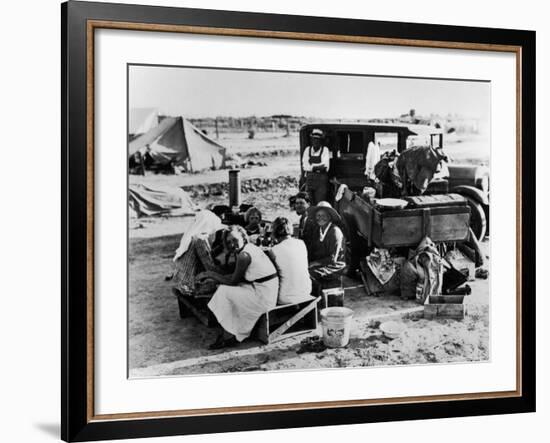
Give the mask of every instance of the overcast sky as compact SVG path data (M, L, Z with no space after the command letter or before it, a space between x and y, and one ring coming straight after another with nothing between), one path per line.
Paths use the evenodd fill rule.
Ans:
M375 77L365 76L313 74L172 67L140 66L131 66L129 73L129 108L152 107L167 115L180 115L189 118L223 116L262 116L276 114L289 114L310 117L351 119L381 117L394 117L407 112L413 107L419 115L456 113L466 117L478 118L485 122L489 120L490 104L490 84L485 82Z

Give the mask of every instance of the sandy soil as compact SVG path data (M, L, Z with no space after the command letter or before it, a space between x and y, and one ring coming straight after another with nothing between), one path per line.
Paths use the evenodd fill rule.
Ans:
M401 310L419 307L415 302L402 300L397 297L368 297L358 282L345 278L345 304L355 311L350 343L348 348L299 353L304 336L294 337L268 346L254 340L247 340L230 352L210 351L206 348L215 338L215 331L206 327L192 317L180 319L176 299L171 291L172 282L164 279L172 268L171 260L175 249L179 243L180 235L169 235L160 237L130 239L129 333L129 364L131 377L201 373L215 373L248 370L284 370L306 368L325 368L382 365L480 361L489 359L489 280L478 280L469 283L474 293L466 298L468 314L463 321L447 320L426 320L413 314L402 319L407 331L397 340L388 340L377 327L377 321L370 320L380 314L391 314Z
M192 318L180 319L176 300L171 291L172 283L164 279L172 270L172 257L182 234L194 217L158 217L140 219L130 228L129 259L129 367L131 377L244 371L283 370L385 365L481 361L489 359L489 279L469 282L473 292L467 299L468 314L464 320L426 320L414 315L400 319L406 326L406 332L398 339L390 340L385 337L371 317L417 306L414 302L404 302L395 297L367 297L358 281L346 280L346 305L355 310L350 345L342 349L324 349L317 352L302 352L304 335L267 346L249 339L230 351L209 351L206 346L215 340L215 332ZM262 134L258 139L250 140L234 135L224 135L223 143L243 158L268 159L269 166L243 169L241 175L243 181L252 184L243 194L243 202L256 204L269 219L276 215L290 215L287 198L297 190L296 178L299 173L297 138ZM228 202L226 190L221 188L217 196L209 194L212 184L227 182L227 170L177 176L151 175L144 177L130 176L130 183L136 182L185 187L200 207ZM445 151L456 161L482 163L487 161L485 142L477 137L451 140ZM489 244L486 240L483 245L489 257Z

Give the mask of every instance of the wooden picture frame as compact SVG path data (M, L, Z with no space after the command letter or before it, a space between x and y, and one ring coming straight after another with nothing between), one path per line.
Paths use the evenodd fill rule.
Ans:
M527 31L282 15L70 1L62 5L62 148L62 326L62 440L80 441L299 427L527 412L535 411L535 91L535 32ZM105 28L111 29L269 38L428 48L466 49L480 51L512 52L516 55L517 88L516 191L517 251L516 263L517 277L517 388L512 391L379 399L262 405L139 413L96 415L94 409L94 187L94 31Z

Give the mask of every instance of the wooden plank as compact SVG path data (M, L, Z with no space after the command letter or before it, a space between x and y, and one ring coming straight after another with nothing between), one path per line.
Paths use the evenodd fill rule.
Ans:
M459 320L464 318L464 314L465 312L463 304L425 304L424 317L428 319L441 318L451 318Z
M190 302L189 298L184 296L180 296L179 300L189 309L198 320L206 326L210 326L210 324L208 316L204 311L200 310Z
M290 317L301 310L304 307L308 304L301 305L295 304L284 306L284 309L276 309L268 311L266 315L268 323L268 327L270 332L285 321Z
M275 329L281 325L292 316L296 314L313 302L318 304L319 298L310 297L312 299L296 304L278 305L261 316L254 329L253 335L261 341L267 344L272 342L270 335L273 329ZM285 338L299 332L302 333L309 332L317 328L317 316L316 314L310 318L309 324L306 323L303 330L284 333Z
M264 343L269 343L269 317L268 313L261 315L255 328L256 329L254 334L258 339Z
M421 216L423 208L404 208L406 209L380 211L375 208L375 212L379 214L383 218L392 218ZM470 213L470 208L466 205L453 205L449 206L443 206L429 207L434 215L455 214Z
M273 333L269 334L269 343L275 340L278 338L287 330L300 320L307 314L312 311L316 309L319 299L316 299L307 306L294 315L284 323L276 329Z
M375 244L380 247L403 246L409 246L418 244L423 239L425 226L429 226L430 237L434 242L447 241L463 241L467 239L469 234L469 226L470 216L469 212L463 212L451 214L435 214L435 210L430 210L430 215L429 220L425 220L425 212L421 212L418 216L402 217L381 217L382 224L378 229L379 235L377 235L377 225L373 227Z
M424 208L422 211L422 217L423 221L422 226L423 227L422 232L422 237L423 237L427 236L431 238L432 237L431 226L431 213L430 208Z
M208 327L213 327L216 323L212 315L206 306L206 301L204 298L194 299L193 297L187 296L180 292L177 288L173 288L172 291L177 296L178 302L184 305L185 309L191 312L191 314L197 318L203 324Z
M469 233L470 214L468 213L454 214L442 214L435 216L435 215L431 217L432 227L432 240L437 241L462 241L467 240Z
M440 295L438 296L430 296L429 299L429 304L462 304L465 296L463 295Z
M382 218L381 231L381 242L380 246L398 246L417 245L422 239L422 217L420 216L402 217L396 217Z
M424 307L424 318L429 319L433 319L437 317L437 312L438 312L436 304L426 304Z
M269 344L273 343L278 340L282 340L290 338L309 333L316 331L317 327L317 326L313 327L290 332L286 332L281 336L276 339L269 339L263 343Z
M447 317L461 319L464 317L464 304L439 304L438 307L438 317Z
M436 194L417 196L409 196L404 199L410 202L409 207L413 207L417 208L428 207L433 208L439 206L463 206L467 205L467 201L465 197L459 194L453 193L447 193L443 194Z
M273 308L272 308L267 312L272 312L280 310L283 310L290 307L297 306L305 305L310 302L315 300L316 298L312 296L310 296L310 298L303 301L299 303L287 304L277 305Z
M359 272L360 277L362 281L364 290L365 290L367 296L371 296L372 295L368 287L367 281L366 280L363 274L363 272Z
M373 207L362 199L357 195L353 195L353 199L349 199L349 203L345 204L344 214L348 217L352 219L355 224L356 229L359 235L367 240L369 248L372 244L373 208Z
M372 243L379 247L384 247L382 240L383 233L382 226L382 220L378 211L374 210L373 213L372 230L371 228L372 236ZM373 245L368 245L371 246Z

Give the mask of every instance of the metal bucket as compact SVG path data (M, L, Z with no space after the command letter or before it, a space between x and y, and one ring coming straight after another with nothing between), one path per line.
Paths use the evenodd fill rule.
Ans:
M350 337L351 327L351 323L353 312L351 309L343 307L330 307L321 310L321 321L323 333L323 341L326 346L334 348L347 346Z

